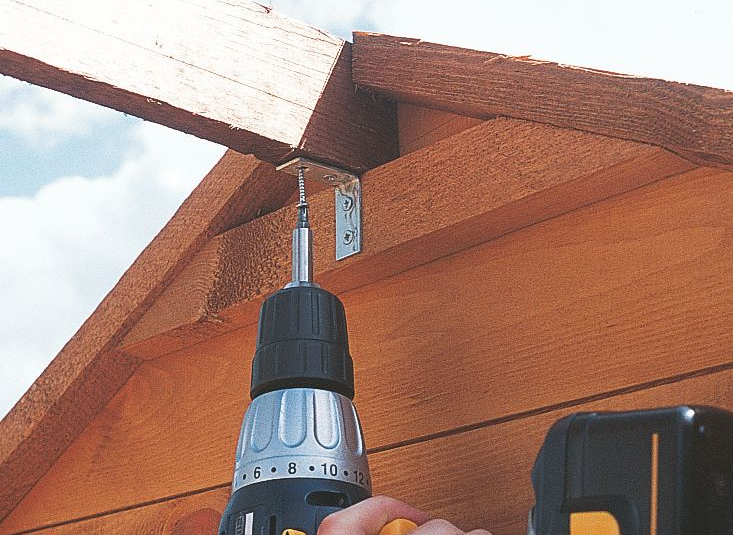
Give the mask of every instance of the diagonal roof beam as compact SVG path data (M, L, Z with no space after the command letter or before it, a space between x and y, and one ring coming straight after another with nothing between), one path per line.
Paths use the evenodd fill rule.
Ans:
M393 106L354 89L351 79L351 45L335 36L272 12L270 8L245 0L191 0L183 2L148 2L144 0L129 0L115 4L77 0L11 0L0 3L0 73L11 76L177 129L276 164L298 154L358 171L374 167L398 155Z
M480 118L497 115L523 119L656 145L665 148L701 165L733 168L733 92L698 86L591 70L521 57L515 57L430 43L417 39L366 33L354 33L353 77L356 84L399 100Z

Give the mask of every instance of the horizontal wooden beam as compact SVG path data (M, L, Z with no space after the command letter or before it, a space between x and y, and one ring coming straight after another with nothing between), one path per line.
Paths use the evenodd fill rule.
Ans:
M351 45L326 32L286 18L255 2L206 0L152 3L142 0L125 1L124 8L93 7L85 0L17 0L0 3L0 72L36 84L156 122L226 146L243 153L253 153L261 160L277 163L293 155L302 155L360 171L380 164L398 155L393 106L354 88L351 79Z
M339 263L334 260L333 194L329 190L310 197L310 211L316 235L315 259L318 281L336 293L360 286L563 213L689 169L693 166L663 149L519 120L497 119L465 131L366 173L363 179L363 249L360 254ZM293 205L214 238L126 337L123 350L142 358L153 358L256 320L260 298L286 283L290 274L290 247L288 237L296 216Z
M577 403L478 427L472 430L369 455L376 493L397 497L426 511L432 516L446 518L465 530L482 528L509 535L525 535L527 511L534 501L530 484L530 469L545 435L554 421L570 413L582 411L625 410L681 404L706 404L733 410L733 371L728 370L672 382L645 389L583 403ZM225 481L211 488L197 489L187 494L135 505L120 511L109 511L87 518L73 519L33 531L41 535L76 535L146 533L160 533L174 535L207 535L215 532L222 512L230 495L230 482ZM14 530L11 524L0 524L2 535L19 535L27 532ZM420 474L420 484L415 484L415 474Z
M173 218L144 251L35 383L0 423L0 518L5 517L140 365L140 359L120 352L116 348L127 333L162 292L165 287L213 235L252 219L260 213L279 207L295 187L292 178L275 172L272 165L229 151L184 203Z
M672 151L698 164L733 168L733 92L693 85L610 73L549 62L434 44L417 39L356 32L354 38L353 75L357 85L395 99L476 117L495 115L519 118L657 145Z

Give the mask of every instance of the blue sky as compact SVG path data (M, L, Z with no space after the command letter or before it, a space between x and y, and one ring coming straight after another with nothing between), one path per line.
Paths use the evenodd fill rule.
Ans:
M222 147L82 101L0 76L0 291L4 297L0 311L0 416L4 415L69 338L224 151ZM508 54L524 55L582 66L733 89L733 41L730 37L733 3L725 1L635 0L589 1L488 1L434 2L423 0L272 0L274 10L348 38L352 29L376 31Z
M126 155L130 132L136 121L120 114L120 117L111 117L109 123L100 124L86 132L72 135L46 143L41 139L33 140L25 136L9 133L0 137L0 152L3 156L0 178L0 193L9 196L29 196L39 191L42 186L48 183L50 177L59 177L80 174L84 176L104 176L113 173L122 163ZM25 89L19 84L20 94L25 93Z
M134 118L97 107L80 104L70 98L3 76L0 80L0 102L2 106L0 121L0 153L2 157L2 167L0 171L0 194L7 196L25 196L34 194L44 185L55 178L82 173L87 176L100 176L112 173L121 163L125 156L126 138L136 122Z

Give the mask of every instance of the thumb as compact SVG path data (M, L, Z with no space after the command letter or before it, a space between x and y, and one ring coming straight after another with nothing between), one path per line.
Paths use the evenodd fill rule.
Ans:
M321 524L317 535L378 535L381 529L390 522L398 518L405 518L419 524L426 522L429 517L424 513L398 500L383 496L377 496L356 504L326 517Z

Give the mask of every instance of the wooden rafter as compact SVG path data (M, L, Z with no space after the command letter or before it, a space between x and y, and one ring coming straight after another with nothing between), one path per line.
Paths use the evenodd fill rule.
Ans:
M515 57L430 43L417 39L366 33L354 33L353 77L357 85L402 101L476 117L498 115L524 119L657 145L699 164L733 168L733 92L698 86L591 70L521 57Z
M250 1L197 0L189 2L154 2L131 0L115 5L77 0L16 0L0 3L0 72L183 131L276 164L296 153L360 171L388 161L398 154L392 106L354 89L351 79L351 45L331 34L281 16L267 8Z
M169 283L203 245L215 234L243 223L280 206L294 188L293 178L275 172L272 165L229 151L184 203L172 219L144 251L35 383L0 424L0 520L12 509L139 366L140 360L117 350L117 346Z

